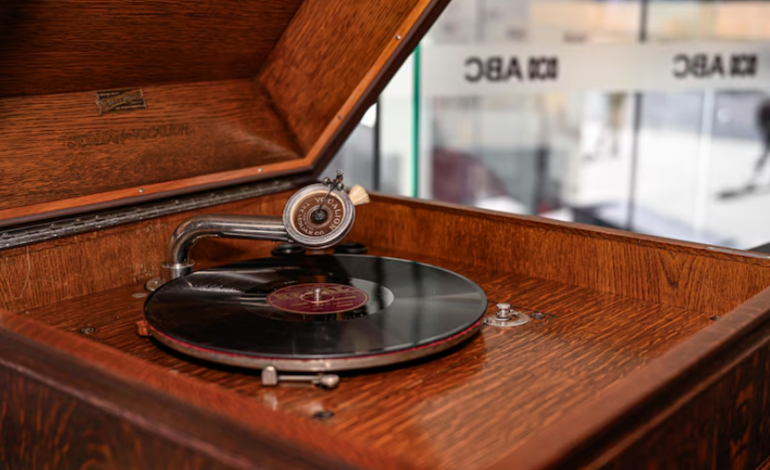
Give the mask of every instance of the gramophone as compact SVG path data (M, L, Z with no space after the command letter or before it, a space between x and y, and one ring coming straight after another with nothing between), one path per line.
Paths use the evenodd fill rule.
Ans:
M0 167L4 180L0 202L0 394L1 461L8 468L439 468L443 469L518 468L760 468L770 455L764 438L769 421L770 260L767 255L570 223L373 193L368 204L355 206L350 175L337 175L326 165L445 6L446 0L270 0L205 2L89 0L43 0L0 4Z

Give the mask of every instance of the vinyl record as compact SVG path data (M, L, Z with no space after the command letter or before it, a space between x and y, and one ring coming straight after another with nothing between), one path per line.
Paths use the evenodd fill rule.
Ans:
M474 282L447 270L412 261L361 255L322 255L258 259L195 272L164 285L150 296L145 305L146 318L156 339L170 347L196 357L227 364L258 368L272 365L280 370L325 371L355 369L397 363L441 351L462 341L477 331L487 306L486 295Z

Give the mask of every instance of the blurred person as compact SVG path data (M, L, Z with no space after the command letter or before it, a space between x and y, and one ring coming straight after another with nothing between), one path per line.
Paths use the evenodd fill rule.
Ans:
M756 190L761 178L770 155L770 96L761 101L757 111L756 120L762 143L762 149L759 157L754 166L753 171L747 182L742 188L735 190L728 190L722 191L719 195L720 198L725 199L737 197L750 194Z
M607 155L612 159L620 158L620 139L625 121L627 102L627 95L624 93L609 93L606 95L605 108L605 124L602 128L601 133L596 143L595 150L583 158L588 161L599 160L601 155Z
M752 174L746 186L746 192L753 191L762 175L763 171L770 156L770 98L766 98L759 105L757 116L757 123L762 141L762 152L756 163Z

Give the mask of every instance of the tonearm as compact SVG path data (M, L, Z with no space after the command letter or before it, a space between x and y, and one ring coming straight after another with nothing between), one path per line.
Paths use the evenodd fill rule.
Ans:
M344 191L343 170L338 170L334 179L326 178L320 183L312 184L301 189L290 198L285 207L282 216L259 216L220 214L207 214L194 216L181 223L172 234L168 243L165 262L161 266L161 277L147 282L147 289L152 290L171 280L191 273L195 262L190 256L191 248L201 239L212 237L259 240L286 241L296 243L311 249L324 249L339 243L349 232L355 220L355 206L369 202L368 195L362 186L356 185L348 193Z

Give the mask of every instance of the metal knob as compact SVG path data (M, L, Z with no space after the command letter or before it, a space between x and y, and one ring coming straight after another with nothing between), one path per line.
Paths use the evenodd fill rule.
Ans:
M496 318L504 321L510 319L512 315L510 311L511 307L510 303L499 303L495 306L499 309L496 313Z
M263 386L277 386L281 382L307 382L322 388L331 389L336 387L339 383L340 379L338 375L334 374L300 375L279 375L275 367L271 366L266 366L262 371L261 378Z
M517 307L513 308L509 303L496 303L497 311L493 313L488 313L484 318L484 322L485 324L497 327L513 327L522 325L527 323L531 320L528 315L521 308Z

